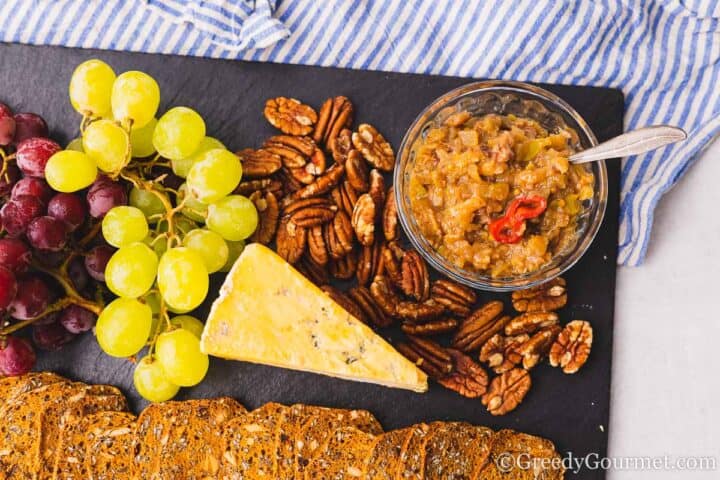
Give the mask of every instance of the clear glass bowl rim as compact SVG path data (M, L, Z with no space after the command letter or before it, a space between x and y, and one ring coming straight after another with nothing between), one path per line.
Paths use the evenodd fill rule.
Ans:
M551 265L532 273L508 279L498 279L457 268L441 256L425 242L420 232L415 230L409 218L410 214L402 188L395 188L394 193L400 222L411 243L426 260L439 272L461 283L476 289L488 291L503 292L525 289L547 282L559 276L575 265L588 249L598 232L604 216L607 203L608 187L607 169L604 161L595 162L594 173L596 177L595 184L596 191L592 214L587 228L570 253L555 266ZM540 87L523 82L498 80L489 80L468 83L445 93L429 104L416 118L406 132L396 156L396 164L393 175L393 184L402 187L404 183L404 167L409 156L413 145L427 123L431 121L438 112L455 103L462 98L487 92L497 92L505 94L513 94L540 102L549 112L560 115L565 122L568 118L577 125L570 125L591 147L599 144L596 136L582 116L565 101L558 96Z

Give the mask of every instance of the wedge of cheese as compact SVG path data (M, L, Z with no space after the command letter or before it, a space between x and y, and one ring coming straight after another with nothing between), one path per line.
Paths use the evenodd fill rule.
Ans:
M271 250L259 244L250 244L243 252L228 275L218 298L213 305L201 339L202 352L215 356L317 373L350 380L374 383L421 392L427 391L427 376L367 326L352 316Z

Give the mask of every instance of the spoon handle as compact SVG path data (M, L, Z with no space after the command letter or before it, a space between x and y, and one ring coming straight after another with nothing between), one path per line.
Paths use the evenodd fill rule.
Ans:
M644 153L688 138L686 133L682 128L664 125L660 125L641 128L625 133L584 151L571 155L569 159L570 163L583 163Z

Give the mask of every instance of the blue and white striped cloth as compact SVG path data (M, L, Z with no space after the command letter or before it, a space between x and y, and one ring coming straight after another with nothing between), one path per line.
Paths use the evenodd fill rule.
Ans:
M663 123L679 125L690 133L689 141L651 154L624 159L623 170L619 263L638 266L645 255L653 218L653 210L661 196L679 180L705 146L720 132L720 0L281 0L1 0L0 5L0 37L2 41L175 54L461 76L618 87L624 91L627 101L626 128Z

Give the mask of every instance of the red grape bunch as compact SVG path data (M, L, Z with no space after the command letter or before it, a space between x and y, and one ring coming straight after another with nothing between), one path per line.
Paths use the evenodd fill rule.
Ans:
M58 349L79 334L92 329L102 309L104 293L104 269L115 250L103 241L99 233L101 220L109 210L128 201L125 187L104 177L97 177L87 191L70 193L56 191L45 181L45 170L50 157L63 150L59 144L49 138L47 123L34 113L13 113L7 105L0 104L0 262L0 375L22 375L32 368L36 359L33 346L46 350ZM20 337L21 330L30 334Z

